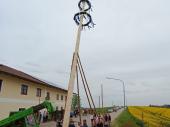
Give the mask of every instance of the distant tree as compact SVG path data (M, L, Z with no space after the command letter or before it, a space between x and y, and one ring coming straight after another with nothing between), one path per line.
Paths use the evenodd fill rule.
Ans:
M71 107L73 111L74 109L75 111L76 107L78 107L79 103L78 105L79 101L78 100L78 95L76 94L74 94L72 100L72 107ZM80 101L81 102L81 98ZM81 103L80 104L81 107Z

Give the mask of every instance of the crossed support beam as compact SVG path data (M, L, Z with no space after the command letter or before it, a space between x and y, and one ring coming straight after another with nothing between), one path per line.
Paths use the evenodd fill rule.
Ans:
M93 113L96 113L96 109L94 101L89 87L84 71L83 67L81 63L81 61L79 55L77 55L78 57L76 69L76 73L77 85L77 89L78 101L79 117L79 121L82 122L81 115L81 111L80 98L80 94L79 79L79 72L80 74L81 80L83 84L83 87L85 91L88 102L90 109Z
M85 74L81 61L79 55L78 56L78 60L77 64L78 62L78 66L81 76L81 77L83 84L86 94L89 104L90 108L94 110L96 113L96 109L94 101L89 87ZM92 102L92 107L91 105Z
M93 113L96 113L96 109L94 101L90 90L89 85L87 81L83 67L79 56L78 53L76 55L74 52L73 57L71 69L72 71L73 67L73 62L75 57L77 56L76 72L76 76L75 74L77 86L78 101L79 117L79 121L82 122L81 115L81 111L80 98L80 94L79 79L79 73L81 78L81 79L83 86L83 87L85 91L86 96L88 101L89 106L91 111L93 111ZM70 101L67 101L66 105L71 101L72 103L72 100L68 100ZM65 115L66 115L66 109L65 111ZM68 121L70 120L68 117ZM71 104L70 102L69 104ZM65 117L67 116L63 116ZM71 78L71 75L70 76Z

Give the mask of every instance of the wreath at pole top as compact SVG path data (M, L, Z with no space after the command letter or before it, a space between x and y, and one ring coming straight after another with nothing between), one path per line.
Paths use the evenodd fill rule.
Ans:
M88 7L83 10L85 11L87 11L91 9L91 4L89 0L80 0L78 4L78 6L81 12L83 9L83 6L82 8L84 1L85 3Z
M80 23L80 17L83 16L83 21L86 21L82 23L82 27L85 28L86 27L90 28L94 27L95 23L94 25L91 15L87 12L90 11L91 11L92 6L89 0L80 0L78 4L78 5L80 12L76 13L74 16L74 20L77 25L81 24ZM85 4L85 8L83 10L83 4Z

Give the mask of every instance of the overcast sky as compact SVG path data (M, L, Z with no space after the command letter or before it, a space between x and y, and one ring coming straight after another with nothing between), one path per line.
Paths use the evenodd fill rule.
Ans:
M91 0L93 7L93 12L91 12L94 21L97 25L91 30L86 29L82 33L80 49L80 55L90 87L97 106L98 104L98 97L100 94L100 85L103 84L104 90L104 105L119 104L123 104L123 99L122 84L117 81L104 79L107 77L119 78L125 81L127 98L128 105L168 104L170 99L170 7L169 9L170 1L168 0L95 0ZM73 15L79 11L77 6L78 0L21 0L0 0L0 63L13 67L35 76L55 83L67 88L69 77L70 69L75 43L77 27L73 20ZM83 105L87 105L87 101L85 99L84 91L81 90Z

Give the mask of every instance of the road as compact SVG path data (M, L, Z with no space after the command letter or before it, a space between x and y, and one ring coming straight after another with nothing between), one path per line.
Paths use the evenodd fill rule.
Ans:
M53 122L43 123L39 126L41 127L56 127L56 122L52 121ZM110 113L112 120L112 121L116 119L114 118L118 118L116 117L124 110L122 109L116 112ZM88 116L82 116L82 120L85 119L87 120L87 123L89 126L90 127L91 124L90 119L90 115L86 115ZM78 116L77 118L74 118L75 124L76 125L79 120Z
M120 109L120 110L115 113L116 112L114 112L110 114L112 119L112 121L116 119L118 116L124 109Z

